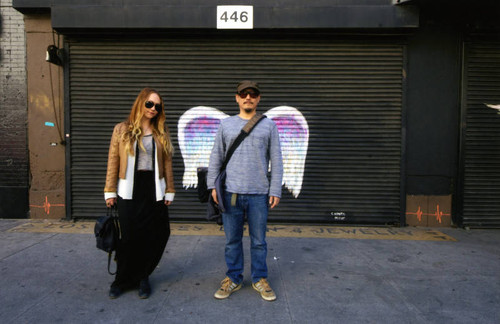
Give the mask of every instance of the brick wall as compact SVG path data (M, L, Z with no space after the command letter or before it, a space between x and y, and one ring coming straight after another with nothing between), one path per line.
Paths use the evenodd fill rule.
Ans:
M0 0L0 128L0 218L22 218L27 217L28 204L27 199L28 181L27 125L27 98L25 33L23 15L19 12L12 8L12 0Z

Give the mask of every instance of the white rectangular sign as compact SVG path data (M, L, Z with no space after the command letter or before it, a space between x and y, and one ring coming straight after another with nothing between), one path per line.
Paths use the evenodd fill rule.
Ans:
M253 29L253 6L217 6L217 29Z

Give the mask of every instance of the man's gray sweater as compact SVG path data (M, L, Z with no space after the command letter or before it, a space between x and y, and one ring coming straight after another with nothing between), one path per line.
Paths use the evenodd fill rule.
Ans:
M281 198L281 192L283 172L283 164L278 130L276 124L268 118L264 118L241 143L235 151L226 167L226 191L241 194L266 194ZM236 115L222 120L217 132L214 145L210 157L207 179L207 185L209 189L215 188L215 179L223 163L226 154L230 146L239 134L242 128L248 121ZM270 181L268 175L269 166L271 172Z

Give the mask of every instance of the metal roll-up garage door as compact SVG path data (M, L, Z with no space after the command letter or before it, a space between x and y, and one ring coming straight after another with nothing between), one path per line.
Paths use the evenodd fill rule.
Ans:
M399 223L401 215L402 90L403 84L404 47L392 38L377 40L339 38L329 34L315 33L294 34L282 33L200 33L187 34L160 34L153 37L94 38L81 36L68 39L70 62L69 69L71 149L70 154L71 214L73 218L94 217L102 211L107 152L113 125L125 119L136 95L145 86L155 87L164 96L167 112L167 121L176 150L174 158L174 173L177 192L175 202L170 208L172 218L181 220L204 220L205 207L197 201L196 188L183 188L184 163L177 136L179 117L191 108L200 106L213 107L228 115L239 113L234 97L237 80L254 79L261 83L262 95L259 110L265 112L280 106L292 107L301 113L307 122L308 142L303 175L299 180L301 189L293 195L284 186L282 203L270 213L270 221L295 222L369 223Z
M461 216L462 225L472 227L500 227L500 109L500 58L500 42L496 36L496 40L485 40L481 38L466 42L464 59L465 63L464 94L465 122L463 132L463 151L462 162L463 184ZM497 106L497 110L487 105Z

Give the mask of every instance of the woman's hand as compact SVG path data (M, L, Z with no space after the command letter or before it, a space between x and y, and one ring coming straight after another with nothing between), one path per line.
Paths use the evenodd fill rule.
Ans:
M114 206L116 203L117 202L117 198L110 198L106 199L106 205L108 208Z
M166 206L168 206L172 204L172 201L164 200L166 201L164 201Z

